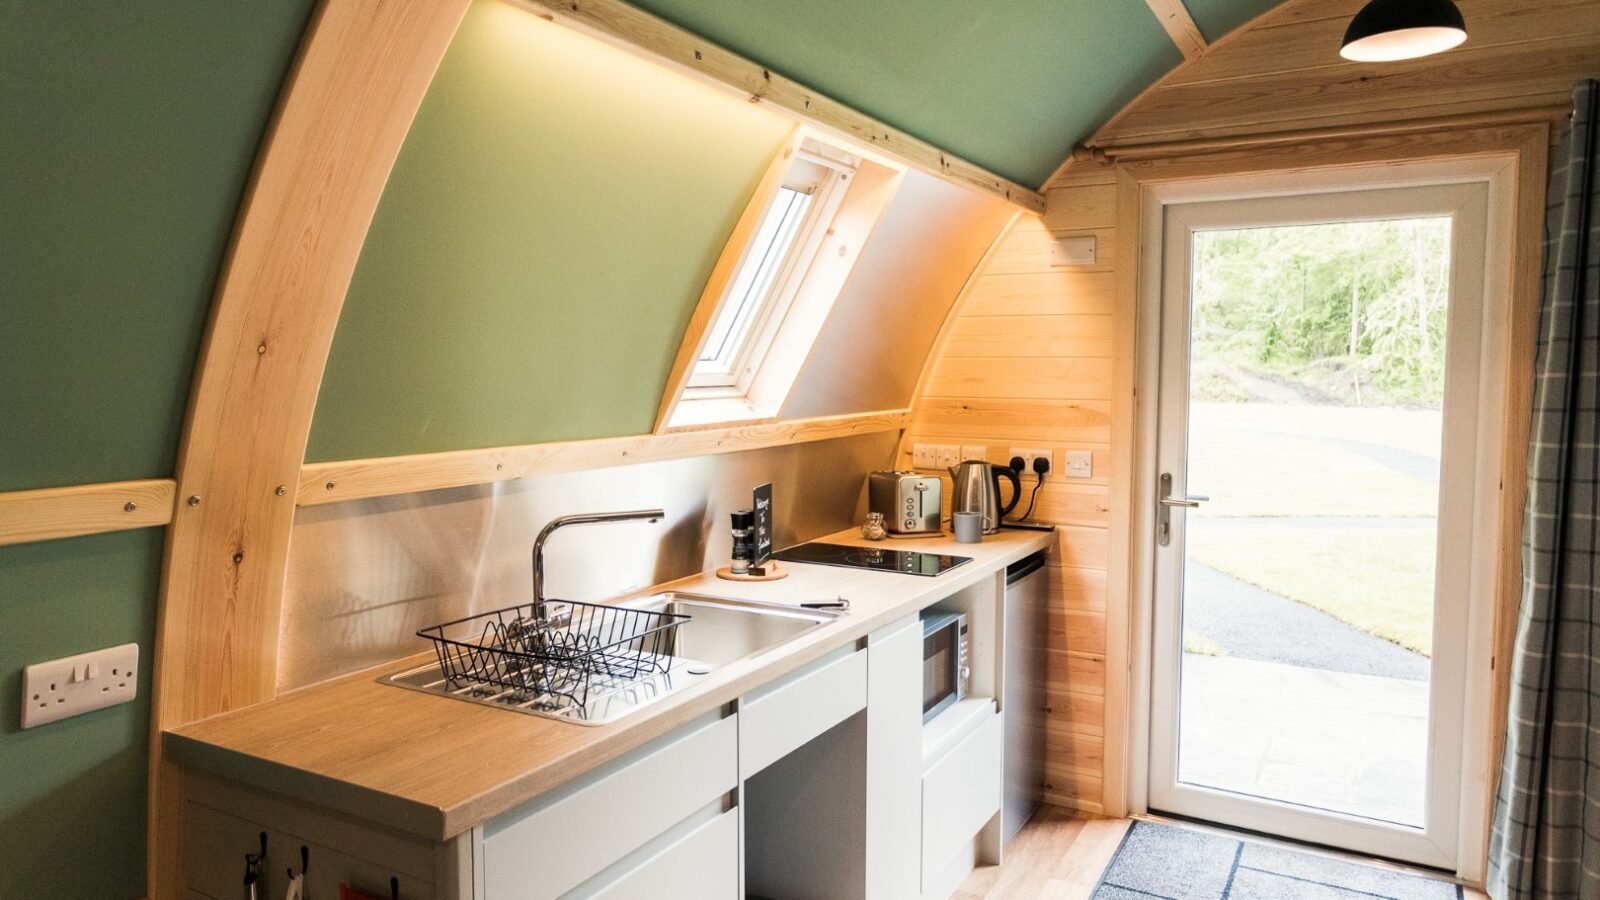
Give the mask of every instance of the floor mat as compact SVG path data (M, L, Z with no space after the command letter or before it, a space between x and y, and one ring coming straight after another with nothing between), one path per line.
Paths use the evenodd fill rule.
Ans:
M1102 876L1092 900L1346 900L1462 900L1464 893L1458 885L1405 872L1245 841L1210 832L1145 822L1135 822Z

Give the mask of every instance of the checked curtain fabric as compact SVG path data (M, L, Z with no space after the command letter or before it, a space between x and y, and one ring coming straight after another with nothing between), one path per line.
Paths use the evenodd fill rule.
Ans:
M1547 209L1543 299L1534 397L1523 557L1524 585L1512 672L1509 724L1490 849L1489 893L1497 900L1556 900L1600 898L1600 544L1598 538L1600 463L1600 161L1600 85L1590 80L1577 86L1575 115L1563 150L1553 159Z

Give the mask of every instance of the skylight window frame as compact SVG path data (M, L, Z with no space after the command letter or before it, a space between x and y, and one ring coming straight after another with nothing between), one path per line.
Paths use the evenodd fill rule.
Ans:
M686 400L746 398L781 329L781 325L797 297L829 233L860 162L859 157L809 139L796 154L790 172L774 195L762 223L763 228L776 208L782 189L801 190L812 198L785 252L785 258L761 297L755 300L757 308L736 337L733 352L722 354L722 365L707 366L708 360L695 359L682 397ZM751 245L745 253L707 333L707 341L718 330L722 317L728 313L734 287L739 284L747 266L758 265L767 246Z

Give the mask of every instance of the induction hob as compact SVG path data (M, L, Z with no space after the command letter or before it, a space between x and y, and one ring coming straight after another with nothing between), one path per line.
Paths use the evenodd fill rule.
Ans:
M969 557L872 547L861 547L809 541L774 553L774 558L788 562L798 562L926 576L936 576L971 561Z

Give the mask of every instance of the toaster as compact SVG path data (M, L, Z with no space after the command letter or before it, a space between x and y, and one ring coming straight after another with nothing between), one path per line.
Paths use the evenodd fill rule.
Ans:
M888 532L895 534L913 534L936 533L941 530L942 487L939 477L917 475L913 472L893 471L871 472L868 477L868 491L869 511L883 514Z

